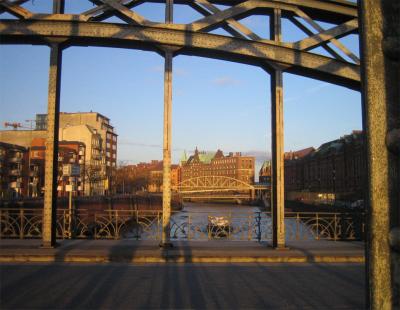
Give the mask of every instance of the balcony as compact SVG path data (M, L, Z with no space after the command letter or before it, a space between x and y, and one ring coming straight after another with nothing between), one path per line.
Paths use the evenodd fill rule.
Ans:
M96 154L92 156L92 159L96 160L100 160L103 158L101 157L103 156L99 155Z
M19 155L11 157L8 159L9 162L14 163L20 163L22 161L23 157L24 156L17 156Z
M16 189L21 188L21 182L11 182L10 184L10 188Z
M14 176L21 176L21 170L17 169L11 169L13 170L9 170L9 175Z
M35 170L31 171L29 173L30 178L31 177L35 177L39 175L39 171Z

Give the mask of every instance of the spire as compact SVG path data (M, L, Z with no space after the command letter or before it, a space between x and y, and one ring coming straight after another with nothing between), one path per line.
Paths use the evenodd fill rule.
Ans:
M188 159L187 156L186 150L184 150L180 160L180 163L185 163L187 160Z

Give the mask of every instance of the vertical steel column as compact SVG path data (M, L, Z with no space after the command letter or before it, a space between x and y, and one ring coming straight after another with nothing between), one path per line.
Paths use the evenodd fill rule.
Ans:
M60 45L56 43L51 44L49 78L48 101L47 130L45 166L45 190L44 197L43 220L43 247L51 247L55 246L56 237L55 233L56 221L57 193L58 157L58 137L59 121L60 89L61 69L62 51Z
M273 248L285 248L284 206L284 123L283 100L283 71L279 68L273 68L271 71L271 101L272 151L272 205L273 227ZM270 27L271 39L277 42L281 42L281 13L280 9L275 9L270 19Z
M368 287L367 296L370 309L397 309L400 305L399 257L400 223L399 209L400 199L399 191L400 177L400 102L399 98L400 62L400 3L395 0L364 0L359 2L359 10L361 41L363 120L364 129L366 133L368 176L368 195L367 199L368 215L366 253L367 283ZM389 240L393 242L391 252Z
M52 42L50 46L51 50L50 55L49 82L48 91L48 104L47 127L45 166L45 187L43 213L42 230L42 247L54 247L56 244L56 219L57 197L58 154L58 141L59 119L60 97L61 76L62 56L62 49L59 43ZM53 14L63 13L64 9L64 0L53 0Z
M170 177L171 169L171 135L172 113L172 69L173 51L166 49L165 52L164 88L164 124L163 147L163 207L162 230L162 235L161 246L166 247L171 247L170 238L170 228L171 206L171 175ZM173 0L166 0L166 6L165 19L166 23L172 23L173 19Z

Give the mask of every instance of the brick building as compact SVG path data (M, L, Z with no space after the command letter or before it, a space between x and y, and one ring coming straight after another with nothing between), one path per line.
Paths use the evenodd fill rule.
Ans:
M285 153L285 185L286 193L293 192L310 192L325 195L329 194L333 200L344 200L351 201L363 199L364 195L364 187L366 180L366 163L363 150L364 146L363 141L364 137L362 131L354 131L350 134L344 136L339 139L322 144L317 150L310 148L301 151Z
M265 161L259 171L259 183L266 183L270 184L271 182L271 161Z
M148 189L149 192L162 192L163 188L163 161L160 161L158 165L155 168L150 171ZM171 165L170 178L171 176L171 186L173 187L178 185L180 181L180 167L177 165Z
M161 162L153 159L150 163L140 163L133 165L127 165L119 167L116 171L116 189L117 193L127 193L132 194L138 191L146 191L148 187L150 175L150 171L157 169Z
M230 153L225 156L221 150L217 150L217 152L201 152L196 148L195 153L188 158L185 153L181 161L181 181L202 176L222 176L237 179L250 184L254 183L255 158L250 156L242 156L241 153Z
M28 185L28 163L29 161L27 148L18 145L0 142L0 198L4 199L21 197L27 195Z
M137 191L162 192L163 176L163 161L153 160L149 163L141 163L134 165L127 165L118 168L116 172L116 183L117 193L134 193ZM171 165L171 183L173 187L180 182L180 167L177 165Z

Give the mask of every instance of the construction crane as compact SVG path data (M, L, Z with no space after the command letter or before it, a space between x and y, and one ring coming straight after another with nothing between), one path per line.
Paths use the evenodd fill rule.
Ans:
M32 128L21 125L21 123L13 122L5 122L4 125L5 128L10 127L11 127L15 130L19 129L17 128L31 129L32 129Z

